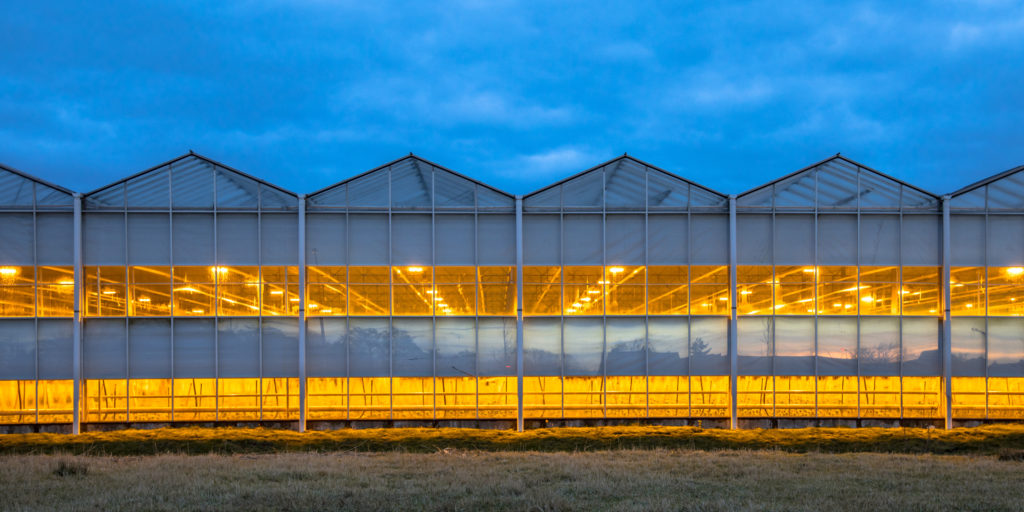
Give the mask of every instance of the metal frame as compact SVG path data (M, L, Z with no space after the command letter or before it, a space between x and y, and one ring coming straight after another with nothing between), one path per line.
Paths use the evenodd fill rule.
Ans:
M83 195L46 182L6 166L0 165L1 169L56 190L70 194L73 200L74 272L73 351L73 432L80 433L83 408L81 403L84 382L83 375L83 326L82 303L84 299L83 224L83 199L127 182L148 173L168 168L169 203L167 208L140 208L131 211L152 211L167 212L169 231L169 248L173 268L174 232L174 221L173 190L171 174L175 164L189 158L199 159L219 168L235 173L258 184L258 205L255 210L257 217L257 243L261 249L259 269L262 275L262 199L264 186L298 198L298 214L299 236L298 240L299 282L299 391L299 431L305 430L307 414L306 359L306 274L306 198L329 190L375 172L382 171L388 172L388 204L386 208L389 230L388 239L388 263L390 267L392 255L391 225L393 213L390 166L408 159L413 159L473 183L477 187L482 187L511 198L515 205L516 235L516 293L517 297L516 316L517 329L516 344L516 371L518 386L517 429L524 429L523 383L524 378L523 357L523 224L524 204L530 197L565 183L590 172L602 170L602 202L600 210L604 235L602 241L602 264L608 266L606 237L608 210L606 205L607 183L607 174L603 169L609 165L624 160L633 161L647 168L646 173L657 171L688 184L692 193L692 186L719 196L726 197L714 191L626 155L614 159L525 195L514 196L411 154L308 195L297 195L284 189L190 151L189 153L107 185ZM944 398L945 420L946 429L952 427L952 393L951 384L952 374L951 293L949 281L951 272L951 199L1018 172L1024 171L1024 166L1016 167L962 188L952 193L941 197L865 166L838 154L738 195L728 196L729 216L729 267L730 281L729 286L730 310L728 337L728 344L730 371L730 427L738 427L737 399L738 353L737 324L737 284L736 280L737 264L737 199L741 198L833 160L841 160L857 169L858 190L861 173L868 172L889 180L899 185L900 206L893 211L900 220L898 239L902 241L904 210L902 198L904 188L938 199L942 206L941 262L942 282L940 288L943 312L939 342L939 346L942 359L942 394ZM127 310L125 317L126 355L125 367L127 388L125 412L131 421L130 398L131 350L130 317ZM171 301L172 314L170 318L171 338L171 415L174 419L174 319L173 310L175 304ZM213 216L214 250L214 259L217 260L217 215L220 209L216 203L216 177L214 183L214 206L208 210L195 210L196 213L209 213ZM814 227L814 264L818 266L819 210L817 204L813 207ZM646 265L649 240L646 226L651 214L645 193L643 212L645 225L643 238L644 252L644 262ZM814 377L819 376L817 354L819 330L817 310L821 309L816 305L814 329ZM437 315L432 314L431 344L434 360L434 377L436 381L437 349L436 329ZM608 399L607 378L608 370L606 365L602 369L602 403L607 417ZM479 216L481 209L478 198L472 210L474 222L477 251L479 251ZM560 206L557 214L561 221L560 234L564 246L564 219L566 213L563 194L560 198ZM260 362L260 387L258 391L260 403L260 417L263 418L263 358L261 353ZM128 209L126 203L123 208L125 223L125 257L127 274L128 250ZM607 314L601 316L603 329L602 350L607 354ZM859 233L862 214L869 213L862 210L859 195L855 210L849 210L851 214L855 211ZM436 233L437 209L431 197L431 231ZM645 335L644 354L644 367L649 382L649 349ZM691 202L685 210L691 226L688 236L693 240L692 225L693 206ZM393 315L388 315L389 345L393 345ZM988 218L987 200L983 215L986 220L986 240L991 236ZM860 348L860 307L858 302L857 327L857 347ZM214 312L214 344L217 339L219 316ZM33 225L36 225L37 199L33 196ZM901 353L903 332L903 314L899 314ZM645 334L649 333L648 311L643 316ZM773 201L770 208L774 232L776 208ZM219 383L214 391L216 407L219 412ZM558 316L560 320L560 332L564 331L564 310ZM346 224L350 224L350 212L347 205L344 209ZM38 332L39 316L37 312L35 320L36 343L38 344ZM214 366L218 366L219 353L215 345L214 350ZM262 337L263 314L256 317ZM479 419L479 385L476 385L477 415ZM858 389L861 378L860 362L858 357L857 368ZM479 333L475 337L476 353L479 360ZM560 279L559 299L561 303L563 293L561 289L564 282L564 276ZM474 324L479 332L480 314L474 316ZM389 360L389 375L394 379L393 361ZM860 266L860 241L858 240L857 266ZM901 358L898 374L902 381L903 363ZM126 293L130 293L130 280L126 275ZM858 418L861 407L861 393L858 391ZM436 252L436 237L432 237L432 252ZM818 193L818 179L814 178L816 200ZM391 417L394 418L394 401L391 400ZM648 177L645 173L644 188L646 194ZM436 384L432 392L435 396L434 405L436 413ZM987 356L989 341L985 338L985 351ZM38 389L38 353L37 349L37 372L36 385ZM346 411L350 410L352 406L346 399ZM898 256L902 270L902 249ZM815 411L819 408L816 390ZM987 302L984 319L988 323ZM560 345L564 354L564 335ZM479 382L479 371L475 371L474 375ZM561 376L565 376L563 359ZM692 412L692 399L687 403ZM560 255L560 262L564 265L564 256ZM692 256L685 264L692 265ZM218 368L215 380L220 381ZM901 384L901 404L904 391ZM346 395L351 395L351 390L346 388ZM692 325L688 324L687 331L692 331ZM563 406L565 390L562 386ZM214 282L215 293L219 283ZM986 416L989 402L986 398ZM688 250L692 251L692 244L688 244ZM262 341L258 347L262 354ZM394 389L393 382L390 390L393 395ZM649 383L646 392L650 396ZM36 410L37 420L39 412L37 404ZM901 417L905 414L901 405ZM346 243L346 252L351 248ZM350 371L346 370L345 375L351 375ZM988 260L986 247L986 268ZM988 367L985 371L987 382ZM389 274L389 284L393 280ZM688 317L694 316L691 310ZM650 404L646 406L649 414ZM124 196L127 201L127 189ZM474 261L479 262L475 254ZM986 396L989 389L986 384ZM773 385L773 394L777 391ZM686 392L692 395L692 389ZM38 285L38 274L35 278ZM38 297L35 304L38 308ZM461 210L469 211L468 207Z

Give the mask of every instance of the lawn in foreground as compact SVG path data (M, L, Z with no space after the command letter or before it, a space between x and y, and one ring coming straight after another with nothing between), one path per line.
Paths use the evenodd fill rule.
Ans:
M325 509L372 510L793 510L1017 510L1024 501L1024 463L991 456L876 454L799 454L770 451L698 451L657 449L559 453L442 450L435 453L359 453L355 452L123 457L54 455L0 455L0 510L302 510Z
M628 449L761 450L838 453L861 452L921 454L1000 454L1008 451L1024 454L1024 424L1000 424L971 428L959 428L950 430L902 428L831 428L726 430L689 427L641 426L535 429L520 433L507 430L440 428L347 429L299 433L294 431L257 428L203 428L193 427L84 433L78 436L59 434L0 434L0 455L60 453L96 455L113 455L277 453L281 452L394 451L430 453L446 449L490 451L521 451L566 452Z

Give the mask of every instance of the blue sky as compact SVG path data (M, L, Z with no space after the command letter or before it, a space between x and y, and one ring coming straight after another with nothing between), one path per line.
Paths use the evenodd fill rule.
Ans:
M16 2L0 20L0 162L83 192L193 150L294 191L310 192L412 152L512 193L526 193L625 152L724 193L737 193L838 153L939 194L1024 163L1024 5L1018 1L940 2L754 2L716 3L444 1L436 2L253 1L232 3Z

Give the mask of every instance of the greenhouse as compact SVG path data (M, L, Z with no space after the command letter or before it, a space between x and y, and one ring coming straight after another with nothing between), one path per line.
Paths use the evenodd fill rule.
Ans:
M954 425L1024 418L1024 165L940 197L838 155L738 195L724 195L626 155L529 194L512 195L411 155L310 194L295 194L192 152L89 193L77 193L0 165L0 431L83 429L170 423L285 424L298 430L364 425L538 426L643 422L731 427L807 425Z

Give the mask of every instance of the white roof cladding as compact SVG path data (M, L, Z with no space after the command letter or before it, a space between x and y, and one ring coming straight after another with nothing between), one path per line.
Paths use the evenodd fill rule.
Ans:
M514 196L413 155L410 155L308 195L308 205L309 209L382 209L386 208L408 210L452 209L514 209Z
M298 208L298 195L197 154L189 153L88 193L84 196L86 209L203 209L294 210Z
M839 155L835 156L755 188L737 196L737 207L747 209L782 209L805 210L821 209L829 210L936 210L940 208L940 197Z
M41 209L54 208L60 209L73 207L73 192L56 185L51 184L28 174L0 164L0 208L26 209L37 208Z
M679 177L631 157L625 155L600 165L526 195L524 199L524 208L529 211L538 211L563 209L582 210L605 208L609 210L636 210L653 209L679 210L705 208L718 209L727 207L727 196Z
M231 208L296 209L296 194L195 153L189 153L85 194L87 209ZM515 196L411 154L308 195L311 209L430 209L432 200L434 209L512 209ZM625 155L525 195L526 210L568 209L657 210L725 208L728 196ZM941 197L841 156L837 155L738 195L737 207L748 209L769 208L791 209L936 210ZM1019 166L951 193L953 209L1024 210L1024 166ZM0 164L0 208L53 208L70 207L74 192Z
M961 210L988 210L992 211L1024 209L1024 164L967 186L951 194L951 208Z

